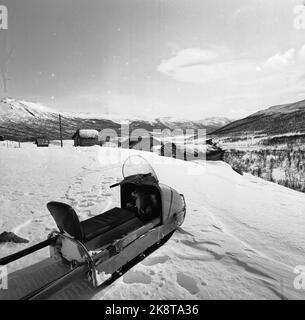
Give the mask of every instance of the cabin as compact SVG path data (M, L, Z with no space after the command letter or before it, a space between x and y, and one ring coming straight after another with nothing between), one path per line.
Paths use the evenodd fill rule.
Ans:
M49 139L45 137L39 137L41 138L36 138L35 141L35 145L36 143L37 147L48 147L49 145Z
M99 134L97 130L91 129L78 129L72 137L72 138L74 141L74 145L75 147L80 146L90 146L97 145L99 144L98 137Z

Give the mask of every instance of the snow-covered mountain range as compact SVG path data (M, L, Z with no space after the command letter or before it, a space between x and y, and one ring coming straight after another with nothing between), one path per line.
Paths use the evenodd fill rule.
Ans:
M51 139L59 139L59 112L41 104L27 101L8 98L2 98L0 101L0 134L6 139L26 141L35 139L36 137L45 136ZM70 139L76 130L80 128L84 128L100 130L104 128L110 128L118 130L123 122L128 122L130 126L130 130L137 128L142 128L151 131L155 129L206 129L208 133L218 129L232 121L227 118L217 118L217 117L194 121L167 117L154 119L149 121L134 117L129 119L122 118L118 115L101 114L97 115L92 115L89 113L74 113L60 112L62 119L63 139Z

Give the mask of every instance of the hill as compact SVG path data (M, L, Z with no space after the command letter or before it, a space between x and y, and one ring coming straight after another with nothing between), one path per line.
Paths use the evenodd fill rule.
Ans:
M230 123L221 128L214 131L211 134L219 136L229 135L240 136L250 134L264 134L269 135L293 133L305 133L305 100L303 100L298 102L275 106L262 110L242 119Z

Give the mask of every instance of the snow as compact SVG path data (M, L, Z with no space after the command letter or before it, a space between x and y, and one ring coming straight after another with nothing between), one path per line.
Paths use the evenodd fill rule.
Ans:
M153 125L158 121L159 121L165 125L171 125L177 123L189 123L191 128L193 123L195 123L207 126L216 126L220 127L234 121L224 117L211 117L199 120L191 120L183 118L171 117L167 117L151 119L148 115L141 116L128 113L125 117L121 114L113 113L107 113L77 112L60 111L55 108L51 108L38 102L27 101L22 99L4 98L0 98L0 114L3 119L2 120L8 119L23 120L31 119L36 117L40 117L45 119L50 118L58 117L58 113L67 118L96 119L100 119L109 120L118 123L125 124L129 124L135 121L146 121Z
M197 119L192 121L197 122L199 122L205 125L220 125L222 124L223 126L229 123L234 121L234 120L224 117L208 117L208 118L197 120ZM161 117L156 119L162 122L167 123L182 122L186 121L186 119L181 117L176 117L169 116L165 117ZM193 120L188 120L191 121Z
M123 118L121 114L111 113L102 113L82 112L63 112L65 113L61 113L67 117L70 117L86 119L103 119L110 120L116 122L120 122L128 124L132 121L138 121L142 120L142 118L138 116L132 115L132 114L127 117Z
M296 275L293 271L296 266L305 264L304 253L305 249L304 222L305 194L248 175L240 176L227 164L219 161L202 164L160 157L154 154L133 150L100 147L74 148L71 141L64 141L64 149L54 144L49 148L37 148L32 144L21 144L21 148L10 148L0 147L0 232L13 231L19 235L30 240L29 246L45 239L55 224L46 208L46 202L53 200L62 201L72 205L82 220L100 213L119 204L118 188L109 189L109 185L121 180L121 165L129 154L141 154L151 163L161 182L169 185L185 195L187 206L187 214L185 222L166 244L133 268L107 288L93 290L85 277L75 281L54 295L52 299L305 299L305 290L294 288L293 283ZM47 249L9 265L9 290L0 290L0 299L10 297L35 287L38 281L59 270L57 264L51 267ZM0 256L24 249L26 244L0 244Z
M220 125L224 126L231 122L235 121L235 120L224 117L209 117L201 120L199 120L202 124L207 125Z
M253 151L264 150L284 150L287 146L287 142L280 143L267 145L262 144L263 140L267 140L271 141L275 138L283 138L287 137L288 138L294 136L297 138L301 138L304 134L299 132L288 132L290 133L269 135L263 134L246 134L241 136L237 139L232 141L232 138L228 137L214 137L212 141L224 149L229 150ZM299 149L303 150L304 146L299 143L295 143L290 147L295 150L299 150ZM203 140L199 138L199 142Z
M59 113L63 116L69 118L94 119L104 119L111 120L117 122L128 123L133 120L140 120L140 118L134 116L130 116L128 120L123 118L118 114L93 113L83 112L75 113L77 112L62 112L53 108L48 107L38 102L32 102L24 100L20 100L11 98L0 98L0 113L3 118L13 119L24 120L35 117L48 118L56 116L57 118Z
M99 133L98 132L97 130L91 129L82 129L80 130L79 131L79 136L82 138L97 138Z
M33 102L29 102L24 100L20 100L9 98L2 98L0 101L0 114L4 117L10 118L12 113L14 116L14 118L19 118L19 119L36 117L37 116L45 118L51 116L58 115L58 111L45 106L39 103Z

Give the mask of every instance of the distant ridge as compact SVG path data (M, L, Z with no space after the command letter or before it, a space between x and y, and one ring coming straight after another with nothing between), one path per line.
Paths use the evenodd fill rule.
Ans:
M2 98L0 101L0 135L9 140L31 141L38 137L44 136L50 139L59 139L59 123L58 118L59 112L43 105L42 104L9 98ZM217 129L230 122L232 120L225 118L210 118L196 121L184 120L169 118L160 118L149 121L134 118L128 119L123 118L119 119L118 115L103 115L77 114L62 112L62 119L63 139L70 139L77 129L92 129L101 130L105 128L115 129L118 133L121 126L121 121L128 122L131 130L138 128L142 128L151 131L154 129L174 129L178 128L183 129L206 129L208 133Z
M297 102L275 106L262 110L242 119L230 123L212 132L211 135L216 135L220 136L229 135L239 136L249 134L265 134L270 135L276 134L299 133L305 133L305 100Z

